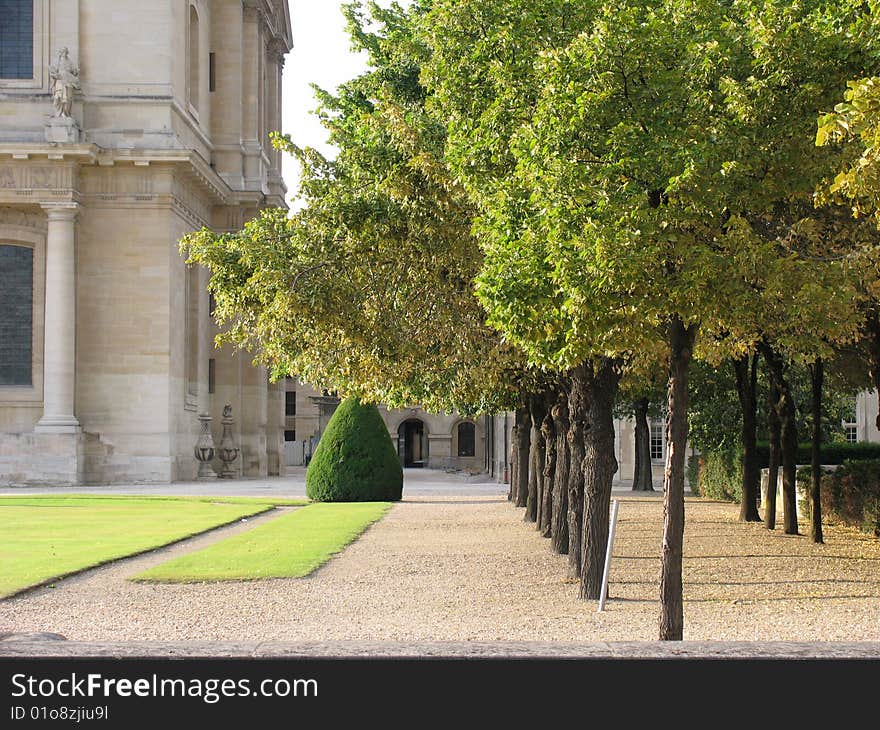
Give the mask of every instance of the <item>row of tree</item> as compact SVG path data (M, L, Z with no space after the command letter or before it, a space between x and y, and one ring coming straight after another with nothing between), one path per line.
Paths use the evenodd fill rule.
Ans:
M691 362L733 362L743 415L743 519L758 519L754 453L757 359L768 364L773 393L771 444L783 471L786 532L795 532L794 451L797 441L788 367L795 362L811 368L815 407L820 408L824 365L844 347L862 341L880 379L877 229L840 201L856 183L833 177L850 163L853 145L816 144L816 117L836 104L848 80L880 72L874 3L764 0L517 0L419 0L406 8L350 5L345 10L354 44L369 53L371 69L331 94L318 89L319 113L339 154L332 161L281 136L275 140L301 162L303 208L293 216L271 209L234 234L194 233L181 243L191 262L208 266L224 340L251 350L278 375L292 373L323 387L396 406L418 403L437 410L516 413L510 497L568 559L583 598L598 599L615 462L613 417L621 399L638 404L640 425L656 384L666 380L666 462L660 593L660 639L681 639L685 459ZM844 110L823 120L824 143L853 129ZM813 538L821 542L821 518L814 492Z

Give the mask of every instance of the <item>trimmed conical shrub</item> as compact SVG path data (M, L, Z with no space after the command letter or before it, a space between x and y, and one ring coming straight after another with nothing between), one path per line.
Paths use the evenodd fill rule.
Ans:
M387 428L375 405L363 403L358 398L348 398L341 403L331 418L308 466L306 474L306 493L311 500L325 502L382 501L396 501L401 499L403 479L402 467Z

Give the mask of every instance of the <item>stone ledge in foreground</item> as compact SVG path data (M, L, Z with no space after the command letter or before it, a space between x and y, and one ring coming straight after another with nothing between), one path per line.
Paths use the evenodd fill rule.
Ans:
M23 636L8 635L0 640L0 657L71 657L144 658L198 658L202 657L269 658L472 658L671 659L880 659L880 642L714 642L696 641L674 642L598 642L594 643L536 642L387 642L360 641L290 642L278 641L256 642L203 641L179 642L92 642L53 640L36 640Z

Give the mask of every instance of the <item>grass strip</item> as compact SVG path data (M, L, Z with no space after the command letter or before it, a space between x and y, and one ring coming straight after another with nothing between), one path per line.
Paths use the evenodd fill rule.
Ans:
M392 504L383 502L362 503L320 503L289 513L200 550L166 562L135 576L132 580L162 582L198 582L306 576L340 552L387 512Z
M63 495L29 495L0 498L0 598L118 559L154 549L273 508L280 500L251 499L231 502L226 498L160 498Z
M291 498L228 496L215 496L110 494L106 495L84 494L55 494L42 493L23 495L0 495L0 506L78 506L76 502L87 501L118 501L193 502L220 504L269 506L302 506L311 503L305 498Z

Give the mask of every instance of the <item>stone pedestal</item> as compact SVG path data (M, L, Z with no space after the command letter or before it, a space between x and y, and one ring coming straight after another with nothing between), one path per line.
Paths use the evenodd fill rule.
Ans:
M782 515L784 507L782 468L780 466L777 477L776 492L776 510L778 515ZM761 503L762 509L767 503L767 497L769 486L769 469L763 468L761 471ZM805 518L805 511L801 491L799 488L796 503L796 516L799 521ZM803 467L798 465L798 471Z
M68 432L7 434L0 434L0 486L20 485L56 487L78 486L84 482L84 466L85 462L83 433L78 429L73 429Z
M81 140L81 132L79 127L75 120L69 117L52 117L47 122L44 128L44 132L46 141L51 143L66 144L78 144Z

